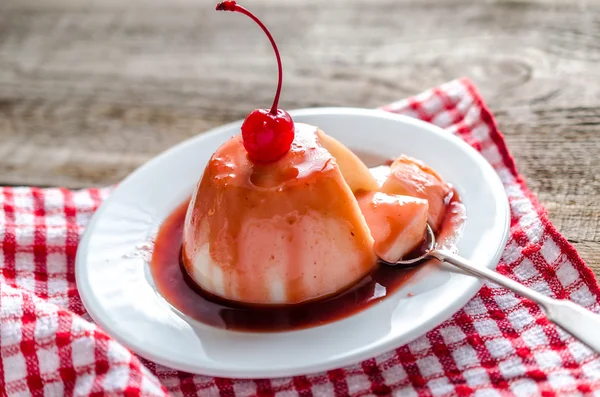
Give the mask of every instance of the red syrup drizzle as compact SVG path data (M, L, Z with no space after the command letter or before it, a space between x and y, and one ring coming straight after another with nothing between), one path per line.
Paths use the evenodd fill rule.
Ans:
M201 323L223 329L256 332L268 332L287 331L315 327L348 317L379 302L395 292L411 278L418 268L402 270L379 264L374 270L355 285L338 295L321 300L308 302L295 305L268 306L247 305L222 299L203 290L188 276L182 265L180 256L184 221L188 202L184 202L164 222L159 229L150 266L152 275L158 292L177 310ZM446 215L438 236L454 238L455 231L460 230L464 219L463 207L457 194L453 192L449 199Z

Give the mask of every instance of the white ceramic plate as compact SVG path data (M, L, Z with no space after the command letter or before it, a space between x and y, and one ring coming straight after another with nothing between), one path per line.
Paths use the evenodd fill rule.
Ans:
M327 370L355 363L405 344L435 327L461 308L480 289L481 281L443 267L421 272L409 283L377 305L346 319L311 329L277 333L250 333L227 331L191 323L173 311L168 303L156 292L148 264L142 254L144 243L152 238L160 224L174 208L190 196L211 154L227 139L239 131L240 121L210 131L175 146L140 168L123 181L97 212L89 225L79 246L76 265L77 282L81 297L92 318L110 335L143 357L179 370L207 375L236 378L289 376ZM316 125L351 148L388 156L409 155L425 161L456 187L466 207L468 219L458 247L461 255L483 266L495 267L506 242L510 218L507 199L502 184L492 167L473 149L461 140L428 123L380 111L342 108L321 108L291 111L295 121Z

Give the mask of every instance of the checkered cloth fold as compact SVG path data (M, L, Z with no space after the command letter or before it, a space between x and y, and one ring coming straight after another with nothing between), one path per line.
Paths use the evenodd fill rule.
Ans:
M551 323L538 306L492 284L486 284L468 304L443 324L407 345L356 365L327 372L290 378L246 380L214 378L183 373L138 358L92 323L79 298L74 278L74 263L78 240L94 211L110 193L110 189L68 190L0 187L0 395L17 396L99 395L190 396L295 396L328 395L337 396L396 395L443 396L466 395L489 396L512 395L600 395L600 360L598 356ZM460 137L477 149L493 165L504 184L511 206L511 234L497 270L545 294L562 299L570 299L596 312L600 311L600 290L593 274L570 244L556 230L520 175L490 112L469 80L463 79L448 83L414 97L385 106L384 110L416 117L435 124Z

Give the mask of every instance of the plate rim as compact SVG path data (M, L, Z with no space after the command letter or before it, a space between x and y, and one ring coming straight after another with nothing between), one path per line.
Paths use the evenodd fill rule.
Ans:
M122 338L117 330L104 320L103 315L97 312L87 289L79 287L87 284L85 277L87 273L86 267L82 262L93 230L104 212L111 203L115 191L153 165L162 161L172 153L194 142L241 125L244 120L240 119L205 131L184 140L163 151L135 169L118 184L110 196L103 201L86 226L78 244L75 263L75 279L80 298L86 310L97 325L112 338L139 356L174 369L201 375L245 379L272 377L284 377L315 373L354 364L390 351L399 347L397 338L393 338L376 346L348 355L327 360L318 364L297 366L292 368L274 369L267 372L239 368L207 366L191 365L153 354L153 352L145 349L143 345ZM500 199L504 202L503 213L504 222L501 242L491 258L489 268L495 269L501 257L509 237L510 227L510 208L505 189L500 177L492 166L481 154L459 137L446 131L442 128L419 119L378 109L373 109L346 107L318 107L316 108L302 108L289 111L291 116L336 115L336 116L349 115L370 116L395 120L422 128L438 130L442 135L471 153L483 167L495 174L495 180L489 184L494 186L494 192L498 194L498 189L502 193ZM439 312L424 322L422 326L404 334L403 344L409 343L430 331L452 316L477 294L484 282L480 280L474 280L459 297L451 302L445 311Z

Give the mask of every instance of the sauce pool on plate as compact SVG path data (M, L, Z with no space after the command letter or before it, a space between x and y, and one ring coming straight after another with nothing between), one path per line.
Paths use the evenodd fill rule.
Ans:
M181 251L184 223L188 202L184 202L162 224L156 237L150 267L158 293L175 309L201 323L223 329L254 332L272 332L296 330L322 325L345 318L363 310L392 294L408 281L418 268L402 269L379 265L369 274L352 287L334 296L318 300L292 305L270 306L251 305L225 300L204 291L186 274L181 259ZM447 211L437 240L441 242L454 243L460 233L464 218L464 208L454 190L447 201Z

